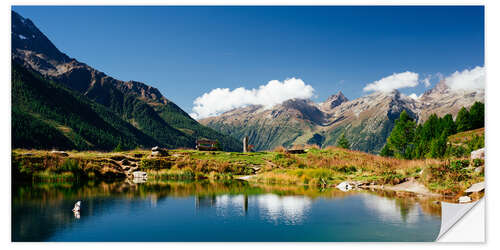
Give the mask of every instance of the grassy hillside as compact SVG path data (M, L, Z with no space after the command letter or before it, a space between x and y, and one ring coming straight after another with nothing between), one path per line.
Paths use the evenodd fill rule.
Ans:
M447 155L455 157L468 157L472 151L485 147L485 139L484 128L480 128L478 129L470 130L451 135L447 139L448 143L447 150Z
M478 128L480 129L476 129L462 132L452 135L448 137L448 142L459 145L464 145L471 141L476 137L484 137L485 132L485 128Z

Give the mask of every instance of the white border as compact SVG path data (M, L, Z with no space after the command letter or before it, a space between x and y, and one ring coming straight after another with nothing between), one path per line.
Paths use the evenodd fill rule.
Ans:
M474 1L467 0L413 1L404 0L394 1L364 1L354 0L350 1L314 0L307 1L289 0L273 0L269 1L261 0L247 1L231 0L196 0L172 1L150 0L144 2L133 0L107 0L103 1L95 0L80 1L74 0L29 1L18 0L2 2L2 9L0 17L2 24L0 34L5 34L1 38L1 70L0 113L4 121L1 123L2 139L1 147L2 151L3 180L2 197L4 202L0 207L3 225L0 236L4 247L27 249L35 248L50 249L65 249L69 247L79 249L119 247L126 249L135 249L142 246L152 249L178 248L182 247L210 249L254 249L286 247L288 249L312 248L317 249L331 249L335 247L347 247L355 249L402 249L420 249L424 246L428 247L432 245L439 248L468 249L472 247L483 247L499 249L500 241L498 226L500 209L498 202L498 192L499 182L495 180L499 175L500 159L496 148L500 139L500 131L496 125L500 125L499 119L496 111L500 106L500 100L499 51L500 41L498 32L500 21L500 1L496 0ZM481 5L486 4L486 51L487 83L486 100L487 116L486 141L488 150L486 171L487 181L487 199L485 203L488 208L486 238L488 244L458 244L422 243L416 244L390 243L106 243L102 244L94 243L80 243L76 244L64 243L43 243L39 244L21 243L10 243L10 220L11 216L10 205L10 175L5 174L6 169L10 169L10 36L5 35L10 33L10 13L11 5L205 5L209 4L214 5ZM476 222L482 219L475 213L471 213L473 223L465 221L460 222L466 228L472 229ZM464 239L465 235L461 235L459 239Z

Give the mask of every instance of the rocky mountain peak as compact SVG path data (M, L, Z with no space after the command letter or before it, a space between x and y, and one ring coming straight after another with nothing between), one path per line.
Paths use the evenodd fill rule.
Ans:
M288 113L295 113L296 116L302 119L306 119L320 124L323 120L323 114L318 108L311 100L305 99L290 99L275 107L275 111L284 111Z
M330 96L321 106L323 109L328 110L332 109L342 104L343 103L348 101L348 100L343 94L341 91L338 91L337 93Z
M442 80L433 88L437 91L445 91L449 89L449 88L446 84L445 80Z
M12 11L12 59L24 67L32 70L59 82L64 84L70 88L90 97L100 103L106 105L110 98L109 93L118 89L123 94L133 94L144 100L148 103L155 103L166 104L170 101L161 95L159 90L143 83L135 81L130 81L126 82L109 77L104 73L93 68L68 56L60 51L55 46L35 25L32 21Z
M445 80L441 80L440 82L435 85L432 89L426 91L423 95L424 97L427 96L435 94L442 94L446 93L449 89L449 88L445 82Z
M58 50L55 46L34 24L31 20L23 17L12 10L12 28L11 32L12 38L12 52L14 56L35 56L39 58L43 61L55 61L58 63L64 63L72 61L68 56Z

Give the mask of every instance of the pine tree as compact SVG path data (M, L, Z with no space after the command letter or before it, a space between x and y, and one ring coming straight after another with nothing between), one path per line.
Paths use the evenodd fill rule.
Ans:
M115 147L113 151L115 152L119 152L124 151L123 147L121 142L120 141L116 147Z
M425 122L422 129L422 139L427 139L425 140L429 141L439 136L441 132L439 131L440 129L440 124L439 119L436 114L431 114L427 120Z
M390 150L392 150L397 158L403 158L408 159L412 158L413 148L414 150L414 145L415 133L416 125L412 118L409 116L405 110L400 114L400 119L397 119L394 127L390 135L387 140L387 144Z
M337 145L342 148L347 149L351 148L350 147L349 144L350 144L348 140L345 137L345 133L342 133L342 134L338 140L337 141Z
M470 114L468 110L464 107L462 107L458 113L455 123L457 128L457 132L461 132L469 130L472 128L472 122L471 124Z
M456 133L456 126L454 122L451 114L447 114L442 118L440 123L441 123L440 129L443 131L445 131L447 136L451 135Z
M429 154L428 155L429 158L439 158L443 157L446 151L447 144L447 136L444 130L443 132L439 138L435 138L431 141L430 150Z
M479 102L475 102L471 107L469 112L470 114L471 125L471 129L483 128L484 126L484 103Z
M389 157L394 156L394 152L389 148L387 142L382 149L380 153L381 156L384 156Z

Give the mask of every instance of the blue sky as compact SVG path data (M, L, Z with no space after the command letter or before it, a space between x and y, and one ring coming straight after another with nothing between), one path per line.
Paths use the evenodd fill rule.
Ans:
M43 33L63 52L117 79L141 81L158 88L164 95L188 112L192 112L193 100L215 88L256 88L273 80L281 81L295 76L314 88L313 101L320 102L340 90L351 100L368 93L362 89L368 84L395 73L408 71L418 73L421 79L425 76L432 75L431 82L433 86L438 80L437 72L446 76L455 72L484 65L484 8L479 6L395 7L391 6L363 7L147 7L51 7L13 6L13 10L32 20ZM404 93L422 93L426 88L422 83L415 87L400 89Z

